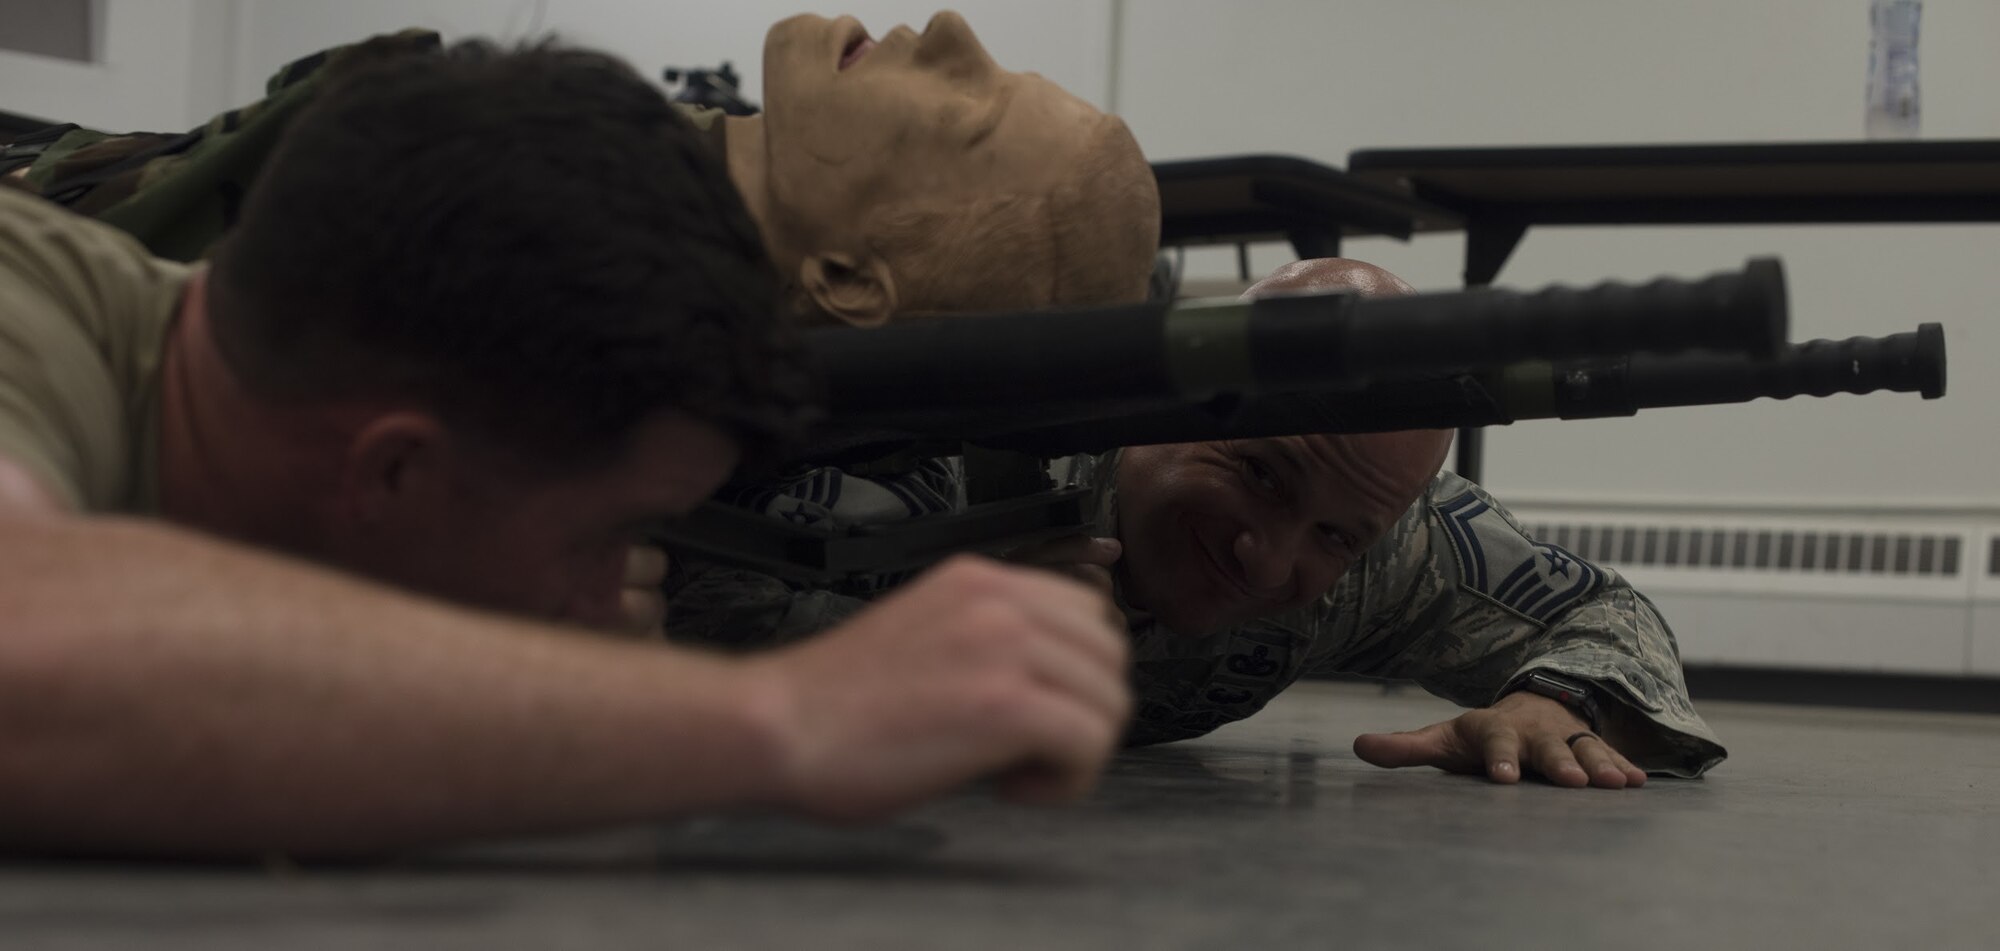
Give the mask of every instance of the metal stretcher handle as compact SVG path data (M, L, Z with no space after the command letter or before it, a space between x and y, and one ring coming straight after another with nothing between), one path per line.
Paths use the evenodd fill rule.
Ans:
M1486 288L1388 298L1364 298L1344 293L1226 301L1159 303L1113 308L916 320L867 331L828 329L807 335L826 379L830 421L865 427L873 413L897 417L915 408L940 411L1005 409L1028 401L1042 404L1189 399L1287 389L1357 387L1379 380L1489 369L1523 361L1711 350L1769 357L1782 346L1788 319L1783 269L1775 259L1755 259L1742 270L1689 281L1663 279L1640 285L1613 283L1522 292Z

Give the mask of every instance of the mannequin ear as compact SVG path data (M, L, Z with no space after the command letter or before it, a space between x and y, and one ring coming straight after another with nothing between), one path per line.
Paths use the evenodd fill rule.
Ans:
M820 252L806 256L800 263L800 288L820 310L834 318L853 326L872 327L884 324L897 309L897 295L893 277L887 263L878 257L857 258L843 252Z

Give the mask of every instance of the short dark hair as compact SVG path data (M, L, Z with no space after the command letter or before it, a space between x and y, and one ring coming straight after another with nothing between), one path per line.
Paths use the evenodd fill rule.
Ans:
M452 426L468 427L532 462L560 469L602 460L623 450L635 425L662 409L678 409L721 426L742 442L747 458L768 456L793 438L814 394L799 343L781 320L779 281L719 153L663 96L621 61L547 43L509 51L475 42L358 66L336 77L293 122L245 199L239 221L213 254L211 319L218 349L255 392L276 399L385 394L422 400Z

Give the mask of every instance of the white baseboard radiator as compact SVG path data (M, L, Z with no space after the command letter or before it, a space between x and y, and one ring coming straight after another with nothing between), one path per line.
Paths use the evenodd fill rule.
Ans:
M1569 504L1511 504L1511 508L1535 538L1620 571L1655 602L1675 630L1686 663L1805 670L2000 677L2000 511L1936 510L1858 514L1852 509L1701 509L1658 506L1583 507Z

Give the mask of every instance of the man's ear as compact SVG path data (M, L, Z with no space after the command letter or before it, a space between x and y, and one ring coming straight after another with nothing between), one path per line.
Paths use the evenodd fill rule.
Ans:
M831 317L856 327L874 327L885 323L896 311L898 301L893 276L887 262L873 255L861 258L842 252L819 252L803 257L799 275L800 288L816 307Z
M405 411L388 413L370 420L353 435L346 454L341 484L351 516L367 524L377 524L437 505L450 484L448 440L442 422L425 413Z

